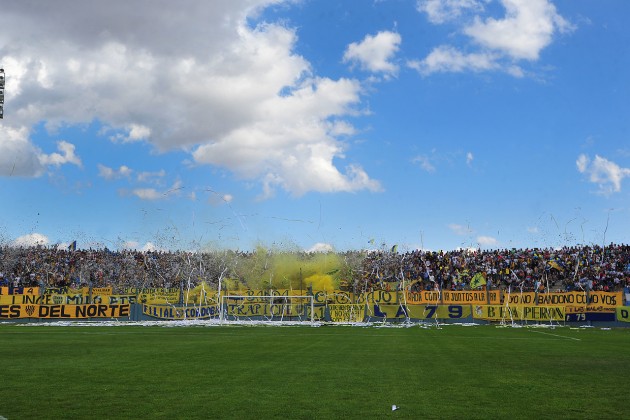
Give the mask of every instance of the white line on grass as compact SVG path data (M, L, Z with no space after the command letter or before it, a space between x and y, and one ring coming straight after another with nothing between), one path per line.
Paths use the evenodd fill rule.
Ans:
M531 331L531 332L540 334L552 336L570 340L581 341L581 339L577 338L564 336L555 334L538 331Z

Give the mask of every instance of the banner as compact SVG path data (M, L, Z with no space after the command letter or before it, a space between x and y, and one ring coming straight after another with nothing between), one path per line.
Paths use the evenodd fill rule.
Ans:
M443 303L446 304L500 304L500 292L498 291L444 291L442 292L443 298Z
M244 296L305 296L309 294L307 289L305 288L301 290L299 289L292 289L265 290L246 289L240 290L229 290L222 293L227 296L229 295ZM207 285L205 289L208 289Z
M361 304L366 303L370 304L377 303L393 304L398 302L399 297L398 292L394 291L379 290L367 292L355 293L340 290L336 290L332 292L322 291L316 291L313 293L315 304Z
M471 305L380 305L376 304L368 308L368 316L380 317L390 319L417 319L421 320L432 319L459 319L466 318L471 316Z
M406 291L404 296L405 302L408 305L431 304L436 305L441 303L442 298L442 294L437 291L426 291L414 292Z
M39 287L12 287L2 286L0 289L0 295L37 295L41 292Z
M514 306L492 305L475 305L473 308L473 317L477 319L500 321L498 320L509 321L564 321L566 314L565 308L560 306Z
M226 315L236 317L264 317L285 318L289 319L293 317L300 317L304 318L308 308L310 308L310 303L306 304L299 303L291 304L279 304L259 303L234 303L230 302L225 304Z
M617 306L623 305L623 292L583 291L574 291L572 292L560 292L538 293L531 292L521 293L513 293L504 295L506 300L510 306L515 305L561 306L567 306L567 313L598 312L614 312Z
M173 320L200 319L217 318L219 315L218 305L205 306L189 307L159 306L157 305L143 305L143 314L156 318L162 319Z
M332 304L328 305L330 316L332 322L348 322L346 323L362 322L364 318L365 306L364 304Z
M130 305L100 305L95 304L91 305L0 305L0 319L23 318L67 319L88 318L117 318L130 316Z
M616 317L617 321L626 322L630 322L630 307L626 306L627 307L617 307L616 310Z
M326 312L326 305L320 305L314 305L313 307L312 316L314 321L321 321L325 320ZM307 319L311 319L311 308L310 303L304 306L306 306L306 317Z
M511 305L535 305L536 293L532 292L516 292L512 291L511 293L504 292L504 303Z
M134 295L94 295L92 296L80 294L69 294L59 295L46 294L42 295L18 295L0 296L0 304L8 305L15 304L52 305L61 305L66 304L70 305L91 304L129 304L138 303L138 298Z

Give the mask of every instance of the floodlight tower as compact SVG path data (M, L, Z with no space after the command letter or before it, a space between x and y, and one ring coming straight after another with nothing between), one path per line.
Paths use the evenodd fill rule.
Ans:
M4 94L5 76L4 69L0 67L0 119L3 119L3 114Z

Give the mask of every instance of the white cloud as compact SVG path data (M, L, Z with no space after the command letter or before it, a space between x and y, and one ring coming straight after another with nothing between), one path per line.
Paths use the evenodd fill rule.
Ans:
M164 198L164 193L160 192L153 188L140 188L131 190L131 194L143 200L150 200L150 201L162 199Z
M124 165L120 166L117 170L106 166L101 164L97 165L99 172L99 176L107 180L117 179L124 177L130 177L133 171L132 169Z
M140 188L132 189L131 191L123 190L120 191L121 195L132 195L137 197L143 200L147 200L152 201L166 199L172 196L181 196L184 188L183 184L180 180L176 180L170 188L163 190L159 190L155 188ZM196 198L191 195L187 195L192 201Z
M456 72L473 71L478 72L492 70L500 68L495 54L485 52L465 54L451 46L444 45L435 48L425 59L420 61L414 60L408 62L408 66L426 75L436 72Z
M597 155L592 162L588 156L581 154L576 161L576 165L579 172L588 175L589 181L598 185L600 194L608 195L621 191L621 186L623 179L630 176L630 168L624 168L615 163Z
M481 246L493 246L498 244L498 243L497 239L489 236L478 236L477 239L477 243Z
M475 22L464 29L465 34L469 35L474 41L484 47L502 52L514 59L537 60L541 50L550 44L555 33L569 31L572 27L563 17L558 14L554 5L547 0L501 0L507 14L501 19L488 18L484 20L476 16Z
M122 244L122 249L129 250L137 250L140 242L132 240L127 240L129 241L124 241Z
M36 177L42 175L45 169L40 159L41 151L28 140L28 130L26 127L14 128L0 124L0 175L5 176L15 176Z
M160 248L150 241L141 246L139 242L134 240L129 240L122 243L121 248L125 250L135 250L145 252L149 252L162 250Z
M465 236L471 234L473 231L470 227L457 224L449 224L448 227L457 235L461 236Z
M160 180L166 176L166 171L162 169L163 170L151 172L147 171L146 171L138 173L137 177L137 181L139 182L156 183L160 183Z
M0 124L0 176L11 176L38 177L44 174L47 166L51 166L58 167L65 164L73 164L80 167L82 166L81 160L75 153L75 146L69 142L63 141L57 141L57 148L60 153L46 154L29 140L30 129L24 126L13 127L8 125Z
M81 167L82 165L81 159L75 154L75 146L72 144L65 141L58 141L57 144L57 148L62 153L53 153L49 155L44 154L40 155L40 160L43 165L49 165L58 167L64 164L69 163L73 164L77 166Z
M584 173L586 170L590 162L590 160L587 155L583 154L581 154L578 158L576 162L576 165L580 173Z
M466 162L468 166L471 166L474 159L474 156L472 152L468 152L466 155Z
M503 18L483 17L485 0L427 0L418 2L418 10L427 14L431 22L441 24L455 20L466 14L474 13L474 17L461 26L461 33L467 36L472 43L466 49L471 50L475 45L479 50L471 52L464 52L462 47L447 45L437 46L424 60L410 60L408 65L425 75L436 72L492 71L503 71L515 77L523 77L526 72L516 63L520 60L537 61L542 50L551 44L555 35L572 31L575 27L559 14L553 4L548 0L500 0L505 10Z
M331 252L334 250L333 246L327 243L316 243L310 248L305 252L311 253L315 253L319 252L324 253Z
M351 43L347 48L343 57L343 62L358 63L364 69L369 71L378 73L395 74L398 70L398 66L391 61L398 50L401 42L401 37L398 33L387 31L382 31L374 35L366 35L364 39L359 43Z
M24 235L17 238L13 241L13 246L20 247L28 247L40 245L47 246L50 242L48 237L42 234L38 233L32 233L30 234Z
M297 195L313 190L325 192L367 190L380 190L380 185L356 164L343 166L347 145L338 137L355 132L347 117L359 113L363 88L356 80L323 78L313 74L310 63L294 51L297 39L295 31L279 23L261 23L255 27L248 26L263 8L283 1L279 0L240 0L213 2L189 0L186 7L165 0L104 3L96 0L81 1L61 0L54 2L44 2L35 9L20 1L4 5L0 20L0 59L7 72L7 102L11 104L10 129L20 133L20 142L13 142L13 158L0 157L0 174L25 174L36 176L45 170L37 159L40 153L29 137L31 128L43 120L51 128L100 120L106 128L105 133L117 142L146 141L162 152L183 150L191 153L196 163L222 167L247 180L257 180L269 195L278 187ZM387 51L393 52L395 36L383 43L384 61L378 66L378 55L367 56L372 64L388 72L392 69Z
M425 155L418 155L412 159L412 163L417 164L425 171L430 173L434 173L436 170L436 168L431 159L431 158Z
M479 12L484 10L484 4L490 0L418 0L417 5L418 11L426 13L431 23L440 24L460 18L464 13L471 12Z
M220 193L210 190L205 190L210 193L211 193L208 198L208 203L213 206L217 206L226 204L228 205L232 202L234 198L232 194L226 193Z

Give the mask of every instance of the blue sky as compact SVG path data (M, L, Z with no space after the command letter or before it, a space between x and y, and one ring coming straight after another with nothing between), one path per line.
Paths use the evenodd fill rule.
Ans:
M625 17L630 14L630 3L619 0L351 0L335 2L318 0L120 1L59 1L4 1L0 7L0 64L6 71L4 119L0 120L0 238L3 243L65 246L76 239L79 247L154 249L251 249L258 244L290 249L339 250L390 247L397 243L399 249L451 250L462 247L500 248L551 247L581 244L628 243L630 229L630 33Z

